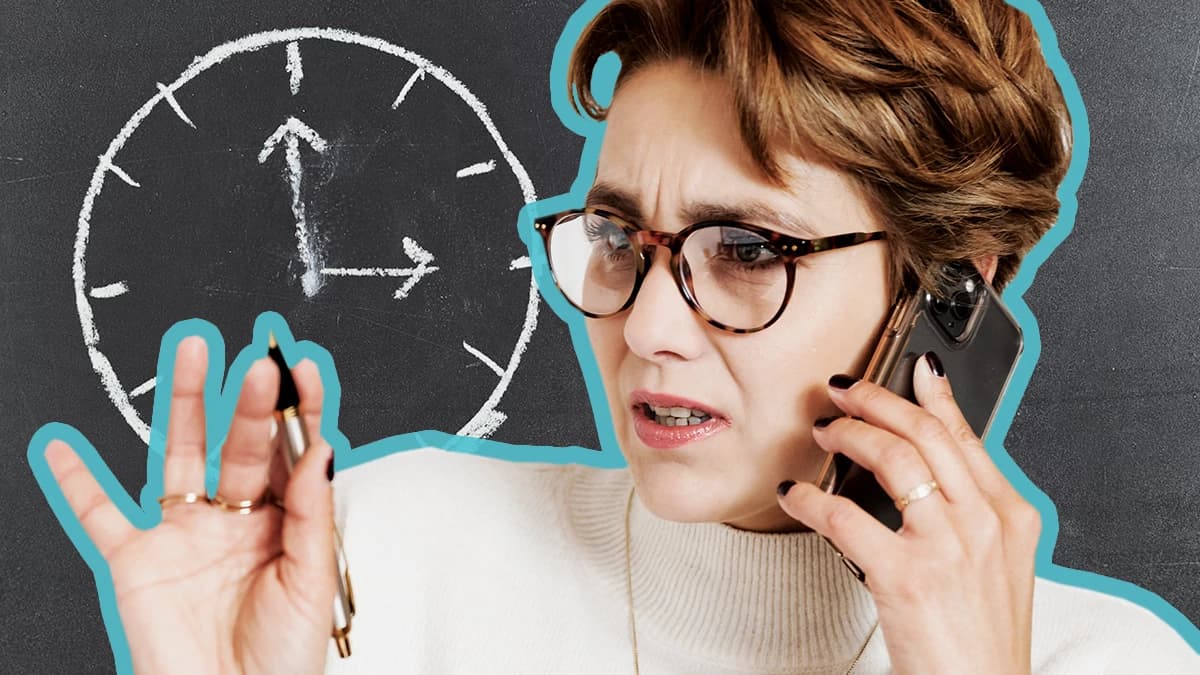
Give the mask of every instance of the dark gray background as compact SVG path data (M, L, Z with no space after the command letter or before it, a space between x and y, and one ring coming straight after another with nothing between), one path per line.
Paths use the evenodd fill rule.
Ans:
M0 436L12 467L2 480L0 672L108 672L114 669L90 571L54 518L24 459L29 438L44 422L67 421L92 441L128 489L136 493L145 479L145 449L110 404L88 362L75 310L70 270L78 211L97 158L136 108L199 54L255 31L302 26L333 26L383 38L423 55L455 74L486 104L506 141L528 169L540 197L565 191L576 172L580 140L562 128L549 102L548 68L554 44L575 2L490 2L468 12L431 0L423 2L364 2L342 7L317 2L232 4L227 8L151 3L8 2L0 11L0 383ZM1055 562L1128 580L1161 595L1193 621L1200 619L1200 453L1192 431L1200 419L1197 403L1200 266L1197 185L1200 155L1200 6L1189 0L1143 3L1056 0L1044 3L1089 109L1092 150L1074 232L1045 263L1026 297L1040 325L1043 353L1005 445L1017 462L1056 503L1061 526ZM544 303L538 329L502 407L510 418L494 437L507 442L596 445L590 411L565 327ZM248 341L255 307L271 308L269 299L215 319L232 349ZM403 431L364 416L342 429L355 444ZM516 237L509 220L493 235ZM142 354L152 370L156 352Z

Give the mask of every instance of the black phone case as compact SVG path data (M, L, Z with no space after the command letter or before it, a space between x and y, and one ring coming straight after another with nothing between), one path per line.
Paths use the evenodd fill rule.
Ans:
M979 290L970 318L962 335L954 340L938 323L938 314L933 310L935 296L924 291L896 308L885 327L865 377L915 402L912 384L914 369L919 359L929 350L937 353L952 384L956 401L976 436L984 437L1007 388L1023 346L1020 327L1001 302L999 296L971 267L969 277ZM820 484L828 491L851 499L891 529L898 530L903 523L892 499L877 482L873 474L840 453L835 453L823 472Z

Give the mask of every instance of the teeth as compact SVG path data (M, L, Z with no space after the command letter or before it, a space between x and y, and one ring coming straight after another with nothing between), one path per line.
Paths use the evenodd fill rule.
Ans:
M665 417L673 417L685 419L696 417L702 417L708 415L705 411L683 407L662 407L654 406L652 408L656 416Z
M651 413L656 423L666 426L684 426L700 424L711 419L711 415L701 410L684 407L670 407L652 406L646 405L647 412Z

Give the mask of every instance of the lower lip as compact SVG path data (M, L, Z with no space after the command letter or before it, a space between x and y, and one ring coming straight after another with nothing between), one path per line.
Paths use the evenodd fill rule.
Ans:
M658 449L672 449L706 438L723 430L729 426L728 422L714 418L699 424L676 427L670 427L659 424L649 419L639 411L634 410L634 425L637 436L647 446Z

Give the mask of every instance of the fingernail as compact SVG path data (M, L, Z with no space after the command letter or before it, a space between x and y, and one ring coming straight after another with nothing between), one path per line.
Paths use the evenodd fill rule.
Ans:
M327 480L332 481L334 474L334 456L332 451L329 458L327 461L326 474Z
M925 360L932 373L939 378L945 377L945 373L943 365L940 359L936 353L932 351L928 351L924 355Z
M271 423L271 427L269 437L270 440L274 440L278 433L278 425L276 419L272 416Z
M841 390L847 390L859 381L859 378L854 377L842 374L833 375L829 380L829 386Z
M785 480L780 483L777 488L777 492L780 497L784 497L796 483L794 480Z
M829 416L816 419L813 423L814 428L824 428L840 417L838 416Z

